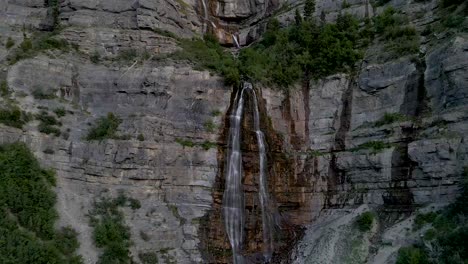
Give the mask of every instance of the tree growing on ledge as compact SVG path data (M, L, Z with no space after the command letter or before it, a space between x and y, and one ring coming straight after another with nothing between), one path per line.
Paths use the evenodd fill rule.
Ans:
M315 10L315 0L307 0L305 1L304 12L304 16L306 20L311 20L314 12Z

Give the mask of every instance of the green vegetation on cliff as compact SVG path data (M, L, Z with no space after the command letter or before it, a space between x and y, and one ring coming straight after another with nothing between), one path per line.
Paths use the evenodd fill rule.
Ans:
M203 40L198 39L181 41L182 50L176 53L172 58L189 60L199 66L213 71L225 77L226 84L238 85L242 75L252 81L286 88L305 77L318 78L331 74L351 70L357 61L361 59L362 55L358 48L359 40L361 39L357 20L348 15L339 16L336 24L319 25L313 21L299 19L297 24L281 29L278 20L271 20L264 35L263 40L251 47L241 50L238 61L230 54L223 50L214 37L208 36Z
M129 206L133 209L137 209L141 207L140 202L135 199L126 197L123 193L120 193L118 197L113 199L105 198L95 203L93 209L90 213L91 226L94 228L93 233L93 239L97 247L102 249L103 251L99 258L98 264L123 264L132 263L129 248L131 243L130 238L130 231L124 222L124 216L119 207Z
M419 243L413 246L402 248L399 252L397 264L403 264L407 263L416 264L436 264L465 264L468 260L468 243L465 242L468 240L468 182L466 179L468 175L468 168L465 168L465 182L461 194L456 201L445 209L437 213L433 212L417 215L414 224L414 229L417 230L426 227L424 235Z
M114 139L118 139L120 138L117 134L118 127L122 121L121 119L112 113L108 113L107 116L99 118L96 123L89 131L86 137L86 140L93 140Z
M56 197L52 189L55 184L55 176L52 171L41 168L38 162L26 146L20 143L0 145L0 251L0 263L22 264L27 263L42 264L60 264L64 263L75 264L82 263L82 259L75 254L78 244L75 231L67 226L57 231L54 227L58 215L55 209Z

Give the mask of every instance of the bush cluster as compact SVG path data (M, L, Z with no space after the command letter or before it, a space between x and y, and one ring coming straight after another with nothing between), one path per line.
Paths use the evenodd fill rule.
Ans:
M56 119L53 115L48 115L47 111L42 111L36 115L36 119L40 121L38 128L39 132L47 134L53 134L58 137L61 133L60 129L58 127L62 125L61 122Z
M371 212L365 212L360 215L359 216L356 221L357 226L361 232L366 232L370 230L371 230L374 220L375 217L373 213Z
M57 199L52 189L55 184L55 173L41 168L38 162L26 146L20 143L0 146L0 203L0 263L61 263L76 264L83 263L82 259L75 254L78 244L75 231L67 226L57 231L54 226L58 216L54 206Z
M376 34L381 36L386 41L385 49L391 53L392 57L402 56L417 53L419 50L419 36L413 26L407 26L409 22L408 18L391 7L388 7L379 15L374 18L374 26Z
M120 192L119 197L112 199L105 198L95 203L93 209L90 213L91 226L93 227L93 240L98 248L102 248L103 251L99 258L98 264L131 263L131 258L129 248L131 243L130 238L130 230L124 223L124 216L118 207L129 206L133 209L136 209L140 207L139 200L128 198Z
M200 67L205 68L224 76L227 85L238 85L242 76L252 81L285 88L304 78L320 78L338 72L351 70L357 61L363 57L358 48L364 31L359 30L358 21L348 14L338 16L337 24L316 24L312 19L303 20L302 18L297 18L297 23L286 28L281 28L279 22L274 19L269 22L263 40L251 47L242 50L237 61L231 54L224 51L213 36L206 36L205 39L182 40L180 44L184 49L172 55L174 59L188 60Z
M86 140L101 140L109 138L110 139L118 139L117 131L118 127L122 121L121 119L112 113L108 113L107 116L99 118L96 123L89 131L86 137Z
M5 125L18 128L22 128L24 124L25 124L30 121L30 119L29 115L22 111L17 107L11 107L13 108L1 109L0 110L0 123L1 123Z
M214 36L206 35L203 39L181 40L180 45L183 49L173 54L172 58L179 60L187 60L195 64L199 67L208 69L223 76L227 85L239 85L240 81L239 65L232 55L224 51L223 47L219 44Z

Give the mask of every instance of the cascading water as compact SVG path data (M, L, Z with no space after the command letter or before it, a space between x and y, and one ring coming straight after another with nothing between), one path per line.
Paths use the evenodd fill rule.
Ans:
M237 49L240 49L240 45L238 39L236 35L232 34L232 36L234 43L235 44Z
M209 22L208 11L208 10L205 0L201 0L202 2L204 13L204 20L203 27L203 31L205 34L207 30L207 26L206 24L208 20Z
M233 260L235 264L240 264L244 263L244 258L241 253L244 234L244 223L245 219L244 212L244 197L242 187L242 180L243 176L242 169L242 153L240 148L241 136L241 127L244 104L244 95L247 90L251 92L253 96L254 108L254 128L258 142L259 162L259 197L262 216L263 240L264 245L263 250L264 259L267 263L271 258L273 250L273 237L272 233L273 227L273 221L271 213L269 209L270 205L270 201L267 188L266 169L267 161L264 135L260 128L260 120L257 96L250 83L245 82L242 88L236 96L234 103L233 113L230 117L231 126L229 130L228 147L226 162L225 173L226 185L223 197L223 209L225 228L232 248L233 256Z
M226 188L223 197L223 209L225 228L232 248L234 263L238 263L240 264L244 262L242 255L240 253L242 246L244 227L244 200L242 188L242 154L240 148L241 125L244 102L244 88L236 95L234 108L234 112L230 117L231 126L229 132L228 147L225 171Z
M251 88L254 98L254 127L257 139L258 144L259 156L259 162L260 166L259 171L259 198L261 207L262 219L263 236L264 250L264 257L266 261L270 261L273 250L273 221L271 213L269 209L271 205L269 197L268 192L266 181L266 154L264 134L260 129L260 123L259 110L258 106L257 97L255 91Z

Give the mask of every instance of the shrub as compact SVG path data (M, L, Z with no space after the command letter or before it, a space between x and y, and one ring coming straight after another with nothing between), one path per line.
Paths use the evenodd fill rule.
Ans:
M342 8L345 9L351 7L351 4L349 3L345 0L342 2Z
M50 148L45 148L47 149L43 150L43 153L48 154L53 154L56 152L54 150Z
M95 64L99 63L101 59L100 55L96 50L90 57L91 62Z
M450 14L444 19L443 24L446 27L452 28L457 27L463 24L464 19L465 21L465 16L461 14Z
M221 115L222 114L221 111L217 110L213 110L211 113L211 116L215 117Z
M138 140L140 141L144 141L145 140L144 135L140 133L137 137Z
M459 5L464 3L463 2L466 0L442 0L441 2L443 7L447 7Z
M47 125L54 126L52 125L56 125L60 126L61 124L54 116L50 115L45 111L41 111L40 113L36 115L36 119Z
M172 56L175 59L182 60L186 60L194 64L199 67L205 68L226 77L225 81L227 85L239 85L240 81L240 76L237 63L231 54L225 52L214 36L208 35L203 39L181 40L180 44L183 50L175 52Z
M131 61L137 58L138 56L138 54L136 50L134 49L129 49L127 50L123 50L119 52L117 56L117 60L124 61Z
M61 107L59 108L54 109L54 113L58 116L56 117L62 117L66 115L66 111L65 108Z
M45 111L41 111L40 113L36 115L36 119L40 121L40 123L38 127L39 132L47 134L53 134L58 137L61 133L60 129L55 126L61 126L61 124L54 116L50 115Z
M195 145L195 143L193 141L181 139L177 138L176 140L175 138L175 141L184 147L194 147Z
M205 141L199 145L205 150L209 150L209 149L217 147L217 144L215 142Z
M37 88L33 90L32 94L35 99L43 100L46 99L52 99L56 98L55 91L56 90L47 90L49 91L44 90L41 88Z
M153 28L152 30L156 33L162 36L168 37L171 38L178 39L177 35L167 30L165 30L157 28Z
M396 264L429 264L428 257L427 259L427 255L422 249L415 247L412 246L408 247L403 247L398 251L398 255L397 259Z
M57 230L53 228L58 215L55 209L56 197L52 188L55 184L55 176L53 172L42 168L29 150L24 144L16 143L0 146L0 191L0 226L2 241L7 241L0 246L0 263L67 263L74 264L83 263L82 259L75 254L78 244L76 233L70 227Z
M374 220L374 214L371 212L367 212L360 214L356 221L356 223L360 231L365 232L371 230Z
M437 213L433 212L431 212L424 214L418 213L415 218L413 225L413 229L416 230L420 229L424 224L429 223L433 223L437 216Z
M15 44L15 41L10 37L9 36L6 42L5 47L8 49L12 48Z
M371 153L377 153L385 149L392 147L392 145L388 143L385 143L381 141L371 141L364 143L353 149L350 151L357 151L363 149L369 149L373 152Z
M139 253L138 258L139 256L139 258L143 264L158 264L158 258L156 253L150 252L147 252L143 253Z
M141 208L141 204L139 200L132 198L128 198L130 208L134 210Z
M215 131L217 127L212 121L208 121L204 123L204 128L205 126L206 131L211 133Z
M8 96L10 92L7 81L4 80L0 82L0 94L3 98L4 97Z
M375 123L376 126L379 127L384 125L393 123L397 122L406 121L409 119L407 116L400 113L385 113L383 117L377 121Z
M40 123L38 127L39 132L47 134L53 134L58 137L61 133L60 129L56 127L47 125L43 123Z
M29 121L29 117L17 107L13 107L12 109L0 109L0 123L4 124L5 125L18 128L22 128L23 125Z
M379 15L374 18L374 25L376 33L382 36L386 40L385 49L390 52L390 58L417 53L419 50L419 36L417 33L415 28L411 26L404 26L409 23L408 18L391 7L388 7Z
M86 137L86 140L102 140L107 138L114 139L118 137L117 135L117 131L118 127L122 121L121 120L120 118L116 116L112 113L108 113L106 117L102 117L98 119L96 125L91 128L88 133Z

